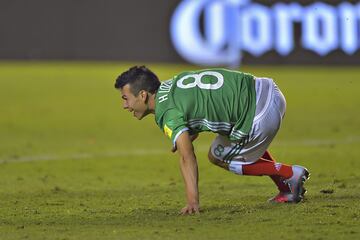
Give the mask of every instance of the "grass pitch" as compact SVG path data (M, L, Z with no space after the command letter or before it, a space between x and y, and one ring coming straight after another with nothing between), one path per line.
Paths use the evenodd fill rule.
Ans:
M0 239L268 239L356 239L360 237L360 160L360 111L360 69L356 67L242 67L243 71L251 72L256 75L273 77L287 98L287 113L281 129L271 147L271 152L279 162L305 165L312 173L311 178L307 183L308 194L305 202L295 205L272 205L265 201L277 192L269 178L237 176L212 165L206 160L206 153L214 135L202 134L195 144L199 164L200 180L200 195L202 214L195 216L177 216L178 211L185 205L184 191L176 154L170 153L171 143L156 126L152 115L143 121L138 121L122 108L120 96L113 87L114 80L119 73L128 68L131 64L106 63L22 62L1 62L0 67ZM167 79L180 71L194 69L190 66L149 64L161 79Z

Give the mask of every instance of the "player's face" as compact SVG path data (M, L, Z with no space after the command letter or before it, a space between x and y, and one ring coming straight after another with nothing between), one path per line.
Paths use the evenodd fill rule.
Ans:
M148 107L146 103L147 94L143 91L138 94L138 96L133 95L130 89L130 85L126 84L121 90L120 88L121 94L121 96L124 101L123 104L123 108L129 110L127 111L133 112L134 117L135 117L140 120L145 116L148 114Z

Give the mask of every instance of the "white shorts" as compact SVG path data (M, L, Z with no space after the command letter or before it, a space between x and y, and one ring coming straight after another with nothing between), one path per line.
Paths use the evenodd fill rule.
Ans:
M218 135L213 142L211 146L211 152L214 157L229 164L229 170L236 172L237 166L239 165L252 163L258 160L266 151L279 129L286 110L286 102L284 97L280 90L273 81L272 79L264 78L255 78L256 98L256 111L255 116L248 140L237 155L232 156L232 152L233 152L239 149L239 145L235 142L231 142L227 136Z

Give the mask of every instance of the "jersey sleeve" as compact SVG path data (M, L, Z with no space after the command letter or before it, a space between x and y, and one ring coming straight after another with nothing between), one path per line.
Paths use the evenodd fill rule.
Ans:
M171 139L172 142L174 146L176 145L176 141L180 134L184 132L189 130L183 116L180 112L174 109L172 109L167 111L164 115L163 120L163 124L162 128L166 136Z

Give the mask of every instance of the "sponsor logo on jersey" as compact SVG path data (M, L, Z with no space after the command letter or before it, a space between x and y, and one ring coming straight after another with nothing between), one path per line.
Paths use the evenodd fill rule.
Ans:
M183 0L176 9L171 20L171 38L175 48L182 57L192 63L204 65L223 65L236 66L240 64L243 51L257 57L274 50L281 56L288 56L295 48L295 43L300 42L301 48L311 51L319 55L324 56L336 50L341 50L348 55L354 54L360 47L360 0L356 5L342 0L337 6L318 1L305 6L296 1L288 3L276 3L270 7L248 0ZM300 41L296 39L294 27L295 24L301 25L301 32Z

